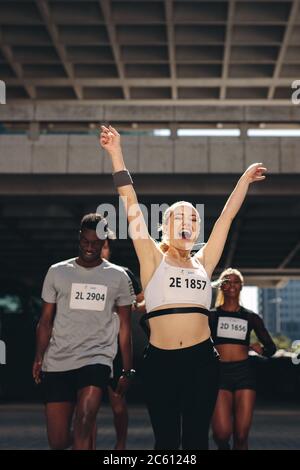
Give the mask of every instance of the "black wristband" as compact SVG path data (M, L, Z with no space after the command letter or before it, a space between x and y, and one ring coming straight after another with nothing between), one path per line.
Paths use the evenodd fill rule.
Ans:
M117 188L122 186L131 185L133 184L133 181L130 174L128 170L123 170L112 174L113 178L115 187Z

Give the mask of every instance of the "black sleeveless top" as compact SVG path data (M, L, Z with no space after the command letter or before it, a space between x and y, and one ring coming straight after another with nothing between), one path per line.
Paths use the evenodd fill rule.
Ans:
M241 306L240 310L237 312L228 312L219 307L210 311L209 322L213 341L216 346L220 344L235 344L244 345L249 347L250 341L250 335L252 330L254 331L258 339L264 345L264 355L271 356L276 352L276 347L264 324L264 323L260 316L252 311Z

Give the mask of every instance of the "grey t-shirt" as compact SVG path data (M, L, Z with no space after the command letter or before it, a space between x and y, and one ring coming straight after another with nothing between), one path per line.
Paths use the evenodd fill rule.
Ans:
M42 370L48 372L72 370L91 364L103 364L111 367L117 351L117 339L120 325L118 316L115 312L116 306L131 305L134 299L131 282L124 269L105 260L99 266L92 268L85 268L78 265L74 258L52 265L49 269L44 281L42 297L46 303L56 303L56 313L50 342L44 356Z

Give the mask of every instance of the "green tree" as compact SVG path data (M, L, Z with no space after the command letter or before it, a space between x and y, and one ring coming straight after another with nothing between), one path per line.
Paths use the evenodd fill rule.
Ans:
M292 342L290 338L282 334L274 334L276 335L271 335L274 342L277 348L278 349L291 350L291 346ZM250 340L250 344L254 343L259 341L253 330L251 333Z

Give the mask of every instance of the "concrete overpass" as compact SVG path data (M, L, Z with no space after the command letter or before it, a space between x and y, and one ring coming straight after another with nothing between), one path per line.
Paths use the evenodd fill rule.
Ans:
M41 100L73 100L79 102L90 99L118 103L126 102L146 104L155 100L159 103L184 102L191 104L235 103L254 102L267 106L273 102L289 104L291 96L291 82L299 77L299 61L300 13L298 0L211 0L207 1L181 0L133 0L129 1L103 0L71 0L62 2L53 0L2 0L0 4L0 57L1 73L7 84L8 99Z
M99 122L110 122L122 130L126 161L134 176L137 190L144 204L175 201L184 198L196 203L204 203L206 216L205 233L206 239L239 174L253 161L263 161L269 170L269 178L263 183L254 186L233 226L218 271L229 265L238 266L246 275L247 282L262 285L282 285L288 278L300 278L299 232L300 197L299 193L300 138L251 138L246 134L249 128L300 128L300 105L292 104L293 83L300 79L300 4L298 0L212 0L208 1L136 0L126 1L104 0L70 0L66 2L51 0L2 0L0 4L0 79L6 83L7 103L0 106L0 237L2 268L0 276L25 278L28 282L40 280L49 263L74 255L78 223L83 213L96 209L99 203L109 201L117 202L112 188L109 162L97 145L96 128ZM189 127L239 128L240 138L185 138L176 136L176 129ZM129 244L118 240L115 251L119 262L138 267ZM169 128L171 137L153 137L150 131L155 128Z
M0 136L1 256L3 267L2 276L17 276L32 282L39 282L50 263L72 256L77 252L76 243L78 224L83 213L94 211L103 202L118 203L112 184L110 161L98 144L96 131L91 123L110 121L123 131L123 143L127 164L134 175L135 185L141 201L147 205L169 203L179 199L187 199L192 202L205 204L205 240L209 234L216 219L239 176L247 166L256 161L264 162L270 172L266 181L252 186L246 201L233 226L216 274L229 265L236 266L243 271L247 283L262 286L283 286L287 279L300 279L300 216L300 138L254 138L247 135L247 128L255 126L262 120L269 125L280 123L291 124L300 121L299 107L295 106L276 106L264 108L254 106L220 107L207 107L197 106L189 108L178 106L163 107L154 105L146 107L111 106L67 103L54 104L38 103L15 103L0 107L0 115L4 131ZM174 131L184 124L188 126L209 126L216 123L217 118L222 118L223 123L241 129L241 137L231 138L209 137L178 137ZM137 261L129 242L121 240L116 242L114 259L138 271ZM156 137L148 134L152 127L169 127L172 131L170 137ZM138 125L132 129L132 118Z

